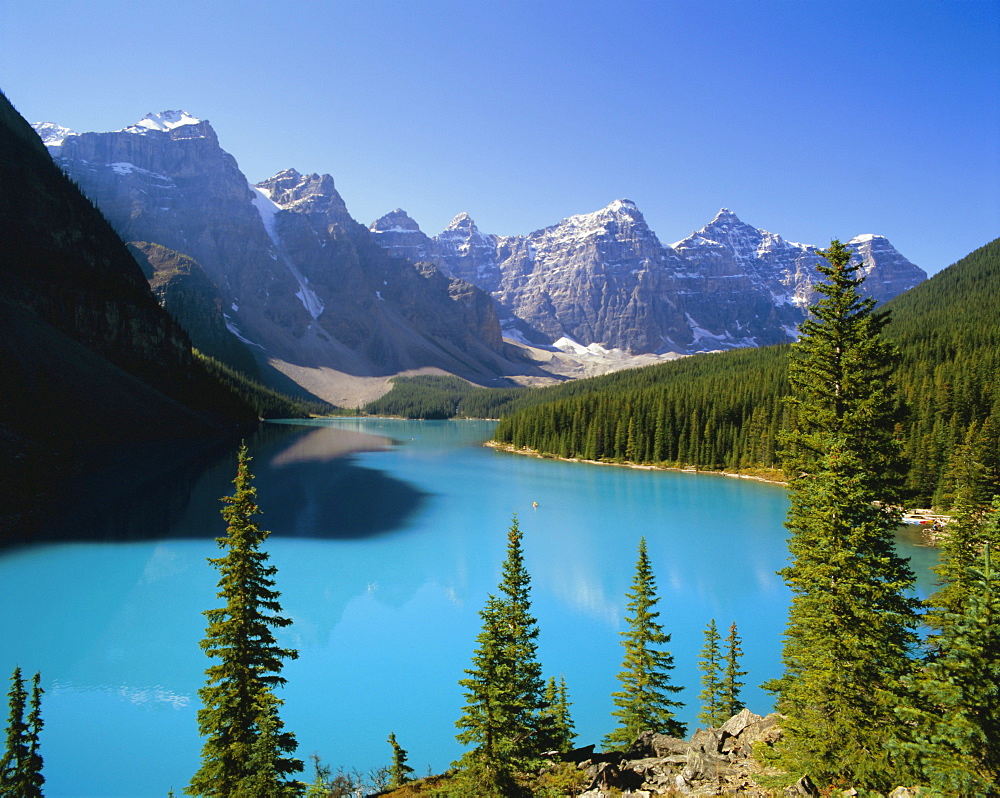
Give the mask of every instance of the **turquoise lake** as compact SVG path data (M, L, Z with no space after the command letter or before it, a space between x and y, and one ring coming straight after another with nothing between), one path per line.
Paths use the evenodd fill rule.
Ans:
M758 714L770 710L770 698L756 686L780 673L780 647L789 592L775 572L784 566L786 494L781 486L726 477L569 463L516 456L484 448L494 423L339 419L295 424L266 423L249 443L271 559L284 613L294 624L280 633L280 643L298 649L299 659L285 663L282 718L298 739L301 759L316 751L326 764L363 773L391 762L388 734L394 732L418 775L445 770L463 751L454 738L464 698L458 684L471 660L485 598L497 588L512 515L518 515L532 587L532 608L540 629L539 654L546 676L566 677L579 744L597 743L613 726L610 711L622 654L620 635L640 537L645 535L660 597L660 621L670 634L683 721L694 731L700 687L697 661L707 623L714 617L723 635L734 620L743 639L744 700ZM46 796L143 798L181 791L197 767L201 745L195 718L208 660L199 649L207 609L215 607L218 573L205 560L220 553L214 539L225 531L219 498L232 493L236 448L201 454L193 464L169 470L154 484L129 489L108 476L88 486L73 518L46 531L46 542L0 549L0 595L4 610L0 673L42 671ZM934 552L901 538L899 545L918 573L921 594L929 590ZM390 439L359 452L357 432Z

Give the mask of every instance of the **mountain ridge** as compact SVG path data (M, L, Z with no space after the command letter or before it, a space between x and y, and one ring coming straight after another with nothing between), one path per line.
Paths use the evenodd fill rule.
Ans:
M223 150L210 123L183 111L166 111L114 132L76 134L50 122L37 125L56 159L106 213L125 240L152 241L198 260L223 295L229 330L252 346L263 371L275 368L299 382L306 371L316 380L333 369L363 378L429 366L481 382L508 375L545 373L511 342L550 348L563 338L583 348L593 345L634 354L681 354L778 343L792 339L813 295L819 250L745 223L726 208L703 228L669 247L650 229L636 203L623 198L524 235L502 236L482 232L468 213L458 213L444 230L431 238L398 207L366 227L353 220L330 175L304 174L290 168L250 186L233 156ZM850 244L867 263L868 283L881 302L927 277L880 236L865 233Z
M232 155L223 150L209 122L182 111L148 115L141 122L110 133L73 134L54 124L38 125L60 167L77 182L107 216L124 240L152 242L196 260L218 289L230 331L250 346L267 381L289 378L322 398L337 402L336 387L327 385L339 373L361 377L380 377L423 367L439 368L473 380L491 382L513 372L538 370L502 340L492 303L478 288L443 274L431 264L416 265L395 258L374 244L366 228L352 218L331 177L288 169L251 186Z
M560 222L522 236L483 235L467 213L459 214L443 232L431 238L400 208L373 222L369 228L380 244L398 256L426 259L488 291L500 305L506 329L535 343L550 343L564 336L584 346L594 343L635 353L674 351L684 353L791 341L814 295L819 247L795 243L746 223L725 207L704 227L670 246L662 244L633 201L618 198L597 211L565 217ZM866 262L867 290L879 301L885 301L926 278L926 274L899 254L884 237L868 234L852 238L848 245Z

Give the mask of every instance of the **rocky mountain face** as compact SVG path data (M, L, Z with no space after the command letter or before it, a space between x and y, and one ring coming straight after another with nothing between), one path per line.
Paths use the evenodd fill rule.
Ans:
M210 357L233 366L249 376L259 379L259 371L255 360L248 347L227 329L222 295L197 261L160 245L146 242L132 242L128 247L150 285L151 289L163 308L177 320L188 334L194 347Z
M597 212L574 216L521 237L484 234L467 214L459 214L443 232L430 238L399 208L365 228L353 220L330 175L304 175L290 169L251 187L232 156L223 151L209 123L177 111L153 115L117 132L76 134L51 123L36 126L56 160L105 213L124 240L155 243L196 260L221 296L225 327L252 350L265 375L277 370L315 391L317 376L332 370L357 375L384 375L429 365L479 381L526 370L500 336L546 346L563 340L635 353L685 353L778 343L792 340L813 296L818 248L791 242L745 223L725 208L707 226L669 247L661 243L633 202L619 199ZM880 236L862 235L848 243L864 262L865 290L882 302L927 277Z
M273 367L322 396L322 373L333 370L356 375L385 374L431 366L474 379L491 379L511 369L492 302L481 290L426 263L416 266L376 245L367 229L353 220L329 175L303 175L287 169L256 186L249 185L233 157L222 149L210 124L182 112L164 112L117 132L75 134L53 125L36 126L57 163L101 209L124 240L154 243L196 260L222 297L225 326L254 352L266 376Z
M378 243L396 255L432 261L449 274L458 275L490 292L500 307L505 330L534 342L551 343L564 336L584 345L594 343L638 353L672 351L686 353L743 346L761 346L791 340L813 297L819 249L786 240L745 223L725 208L704 228L672 246L664 246L649 228L634 202L619 200L594 213L575 216L526 236L502 237L482 234L466 214L460 214L444 232L428 238L404 211L397 209L369 227ZM899 254L883 236L863 235L848 242L864 263L865 291L882 302L926 279L926 274Z
M0 94L0 280L0 368L5 388L0 394L0 481L3 485L0 517L10 511L10 502L30 505L33 499L53 490L54 477L73 465L82 452L101 444L215 434L256 418L251 409L208 376L193 358L190 341L182 328L156 301L139 267L109 223L53 163L39 137Z

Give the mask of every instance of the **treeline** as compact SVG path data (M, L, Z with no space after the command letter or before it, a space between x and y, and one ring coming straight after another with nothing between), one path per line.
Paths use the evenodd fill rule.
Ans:
M962 444L970 445L992 476L995 486L1000 478L1000 277L1000 239L995 240L888 304L893 314L886 336L900 347L901 356L896 379L900 395L904 449L909 467L906 486L909 493L935 505L949 506L954 502L955 478L952 467L953 455Z
M262 385L244 374L196 350L193 350L197 360L214 378L239 396L256 411L260 418L307 418L313 415L334 415L338 409L331 405L321 402L313 402L289 396Z
M494 391L477 387L457 377L449 376L421 375L412 377L395 377L390 381L393 387L388 393L364 406L362 411L374 415L400 416L405 418L434 420L458 417L493 418L498 417L497 409L504 403L500 401L483 402L474 398L480 395L496 393L501 396L508 394L512 397L524 393L527 389L511 388Z
M558 456L725 470L777 467L778 435L789 426L783 397L788 394L787 371L788 346L695 356L681 361L574 383L574 396L561 393L568 385L549 390L548 401L526 406L511 402L494 435L497 441ZM894 377L897 389L897 427L907 461L906 496L911 503L950 506L954 494L953 455L960 446L969 445L996 481L1000 481L1000 385L1000 238L886 305L893 317L886 334L902 353Z
M652 367L646 374L635 374L634 385L621 384L527 407L501 419L494 436L497 441L558 456L676 466L692 465L708 469L777 468L775 435L782 426L785 412L780 398L787 393L787 346L758 350L740 350L694 357L682 362L685 368Z

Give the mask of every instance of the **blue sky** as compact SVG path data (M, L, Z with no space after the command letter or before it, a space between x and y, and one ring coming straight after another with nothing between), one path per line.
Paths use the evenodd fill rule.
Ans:
M745 221L796 241L821 245L863 233L885 234L902 253L932 274L1000 234L1000 0L810 0L603 2L389 0L270 0L100 0L0 0L0 87L29 122L53 121L80 132L123 128L149 112L180 108L209 121L252 182L286 168L331 174L354 217L365 223L401 206L432 236L466 210L485 233L523 234L626 197L636 202L663 243L671 243L706 225L721 207L730 207Z

